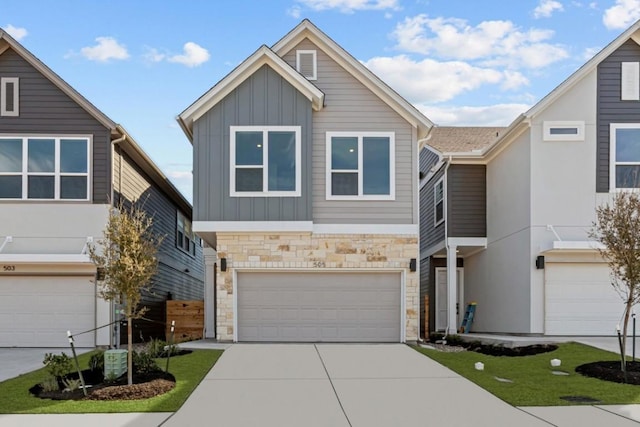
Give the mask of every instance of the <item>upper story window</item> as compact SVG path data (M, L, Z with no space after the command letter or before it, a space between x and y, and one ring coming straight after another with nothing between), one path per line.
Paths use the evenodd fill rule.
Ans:
M582 121L545 121L543 124L543 137L544 141L584 141L585 137L584 135L585 123Z
M610 189L612 190L640 188L640 123L612 123L610 126Z
M439 179L434 186L434 226L436 226L443 222L444 222L444 178Z
M19 116L19 78L15 77L4 77L0 79L0 116Z
M296 70L309 80L317 80L317 52L314 50L296 50Z
M290 197L301 196L301 126L230 126L230 197Z
M177 218L176 241L176 246L180 249L194 256L195 256L196 252L196 248L197 240L195 235L192 230L191 221L185 217L182 213L178 211Z
M326 136L326 162L327 166L326 187L326 199L331 200L395 200L395 137L393 132L328 132Z
M89 200L89 138L59 137L0 137L0 199L23 200Z
M621 100L627 100L636 101L640 100L640 62L621 62Z

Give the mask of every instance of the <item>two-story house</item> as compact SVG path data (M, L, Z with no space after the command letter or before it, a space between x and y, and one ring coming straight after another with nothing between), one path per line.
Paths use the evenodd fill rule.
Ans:
M418 282L416 260L418 256L418 141L429 133L431 122L313 24L306 19L273 46L262 46L177 117L194 148L194 230L205 242L205 318L206 336L235 341L361 341L402 342L418 338Z
M538 103L519 117L508 128L435 128L421 155L421 170L424 176L421 186L422 210L421 293L429 296L429 329L454 332L460 324L461 307L472 300L477 303L473 332L561 335L613 335L622 318L624 303L611 285L610 271L588 234L594 225L596 207L611 200L611 195L621 191L637 191L640 185L640 22L637 22L602 50Z
M190 228L192 207L123 128L112 121L8 34L0 29L0 302L0 347L64 347L68 345L67 329L76 334L76 345L83 347L114 344L113 328L94 329L111 323L115 319L114 306L99 297L95 283L96 270L87 253L87 246L101 237L111 208L116 202L139 203L154 220L156 232L166 236L158 255L159 265L152 292L144 297L144 304L152 308L146 317L164 321L164 303L169 295L175 299L202 299L203 289L202 247ZM141 323L135 336L164 335L164 325L148 322L153 328Z

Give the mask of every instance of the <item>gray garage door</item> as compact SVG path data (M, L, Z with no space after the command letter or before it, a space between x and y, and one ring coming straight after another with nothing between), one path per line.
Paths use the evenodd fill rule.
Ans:
M400 342L401 320L401 279L399 273L311 273L291 272L285 273L243 272L238 274L238 341L309 342Z

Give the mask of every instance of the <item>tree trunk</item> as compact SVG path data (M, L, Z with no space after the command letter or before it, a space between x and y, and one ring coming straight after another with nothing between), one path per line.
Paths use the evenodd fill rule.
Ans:
M621 360L621 364L622 371L624 375L624 380L626 384L627 378L626 353L626 344L628 329L628 322L633 303L632 297L629 297L626 305L624 317L623 331L622 338Z
M133 356L132 333L132 317L128 315L127 322L127 331L128 343L127 366L127 373L128 385L132 385L133 381L132 379L133 369L133 365L132 360Z

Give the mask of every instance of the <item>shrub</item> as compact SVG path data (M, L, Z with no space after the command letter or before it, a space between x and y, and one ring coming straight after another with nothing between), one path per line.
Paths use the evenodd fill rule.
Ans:
M62 379L62 381L65 387L64 391L71 392L80 389L81 385L82 384L80 379Z
M90 359L89 360L89 369L94 372L104 372L104 357L105 351L103 350L99 350L99 351L91 355Z
M165 351L165 347L167 346L167 342L163 340L159 339L151 339L146 347L146 351L150 356L154 358L158 358L162 356Z
M141 374L143 375L155 372L160 371L160 369L157 365L153 357L147 352L139 352L133 351L132 357L133 367L133 374Z
M73 369L73 365L70 357L62 352L60 355L55 355L51 353L46 353L43 363L46 367L48 373L52 376L57 379L66 377Z
M50 375L47 378L39 384L43 391L45 392L49 392L58 391L60 387L58 381L54 376Z

